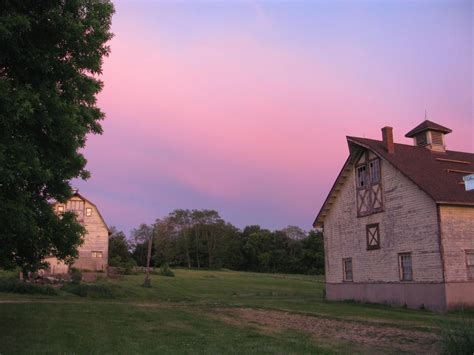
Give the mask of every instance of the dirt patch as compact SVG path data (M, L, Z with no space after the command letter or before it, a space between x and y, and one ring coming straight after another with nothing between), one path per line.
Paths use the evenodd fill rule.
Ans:
M217 309L217 316L226 323L241 326L253 325L264 332L281 332L287 330L294 330L308 333L315 338L327 342L343 341L357 343L365 347L383 348L413 353L424 353L435 354L439 352L438 338L435 334L420 331L406 330L399 326L382 326L365 322L347 321L322 318L315 316L305 315L279 311L244 308Z

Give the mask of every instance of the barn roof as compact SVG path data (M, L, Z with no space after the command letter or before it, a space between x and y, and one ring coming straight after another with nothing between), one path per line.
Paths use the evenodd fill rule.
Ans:
M395 143L394 153L388 153L383 142L371 139L354 137L347 137L350 154L344 165L314 222L313 227L320 226L337 196L337 193L344 183L361 151L365 149L369 149L381 158L388 162L414 183L437 203L442 204L469 205L474 206L474 191L466 191L463 183L462 176L474 173L474 154L472 153L454 151L438 152L422 147Z

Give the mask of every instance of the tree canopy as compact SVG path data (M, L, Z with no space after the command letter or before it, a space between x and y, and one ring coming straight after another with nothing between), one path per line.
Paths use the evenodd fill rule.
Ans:
M87 134L101 134L102 130L100 122L105 116L97 106L96 95L102 88L103 84L97 77L101 74L103 57L108 55L110 50L107 43L112 37L110 30L113 7L111 1L65 0L20 1L1 1L0 12L0 247L0 267L21 266L25 271L39 269L45 256L51 255L67 261L76 255L84 230L75 220L75 216L67 213L62 216L55 215L50 204L54 201L64 201L72 195L70 180L77 177L86 179L90 173L85 169L86 159L79 151L85 146Z
M189 210L179 209L173 211L163 218L157 219L153 225L142 224L132 231L129 245L131 255L139 266L145 266L147 241L151 234L153 238L153 247L152 266L159 266L164 263L174 266L217 269L222 268L245 271L324 274L324 245L322 235L313 231L307 232L298 227L290 226L281 230L270 231L257 225L248 226L241 230L222 219L216 210ZM111 252L110 257L114 258L115 254Z

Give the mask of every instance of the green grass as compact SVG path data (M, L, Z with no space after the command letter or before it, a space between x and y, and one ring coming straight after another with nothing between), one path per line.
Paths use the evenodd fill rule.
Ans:
M321 277L297 275L279 275L222 271L203 271L175 269L175 277L152 276L152 288L141 287L145 275L126 276L120 281L99 281L100 288L114 290L114 298L107 297L107 291L81 297L59 289L57 296L4 293L0 293L0 354L23 353L107 353L111 354L152 353L319 353L346 352L372 352L381 350L363 344L316 338L302 331L263 329L252 323L245 325L225 321L216 316L215 311L237 307L280 310L327 319L342 319L348 322L376 324L381 327L399 325L429 333L447 319L455 322L459 316L455 313L447 315L379 305L371 305L346 302L330 302L323 299L323 281ZM0 277L6 277L5 273L0 272Z

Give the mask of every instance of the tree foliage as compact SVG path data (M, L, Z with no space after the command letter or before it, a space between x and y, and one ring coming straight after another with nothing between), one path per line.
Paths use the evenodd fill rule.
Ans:
M201 268L226 268L246 271L324 274L324 250L322 236L313 231L308 233L297 227L290 226L282 230L272 231L264 229L257 225L247 226L241 231L221 218L216 210L186 210L180 209L172 212L166 217L158 220L151 226L143 225L132 231L132 239L137 239L137 235L148 235L152 230L154 251L151 265L158 266L166 263L173 266L179 266ZM136 243L133 254L138 264L143 265L146 252L145 244Z
M86 179L90 174L85 168L86 160L79 150L85 146L87 133L98 134L102 132L100 121L105 117L96 104L96 94L102 89L102 83L97 77L101 72L103 57L109 54L108 40L112 37L110 29L113 6L109 1L69 0L37 0L14 1L2 0L0 7L0 232L0 267L21 266L25 271L39 269L45 256L52 255L66 261L75 256L84 230L75 220L74 215L66 214L60 217L53 213L51 202L55 200L63 202L71 196L70 180L77 177Z

